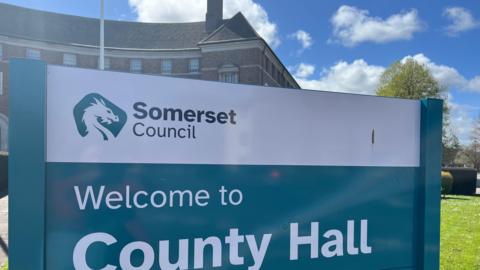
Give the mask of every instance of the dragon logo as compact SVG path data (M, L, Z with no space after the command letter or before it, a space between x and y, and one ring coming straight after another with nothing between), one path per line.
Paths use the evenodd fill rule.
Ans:
M73 112L78 132L83 137L94 137L108 141L117 137L125 124L127 119L127 116L125 112L107 99L95 92L84 97L74 108Z

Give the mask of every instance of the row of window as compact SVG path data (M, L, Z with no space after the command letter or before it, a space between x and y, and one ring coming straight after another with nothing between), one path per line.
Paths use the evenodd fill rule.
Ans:
M273 79L277 81L281 86L289 88L293 88L293 87L286 79L283 75L282 71L278 70L273 62L267 57L265 57L265 71L271 75Z
M161 70L161 74L172 74L173 67L173 63L171 59L162 59L160 68ZM191 73L199 73L200 71L200 60L197 58L192 58L194 59L189 59L188 68L188 72ZM130 62L130 72L135 73L141 73L142 71L142 63L141 59L131 59ZM106 63L109 58L106 58ZM105 64L105 69L107 69L106 65Z
M161 74L172 74L172 70L173 64L171 59L161 59ZM135 73L142 73L142 63L141 59L130 59L130 72ZM70 66L77 66L77 58L75 54L65 53L63 55L63 64ZM198 58L194 58L189 60L188 71L190 73L196 73L200 72L200 62ZM41 58L41 54L40 50L35 49L27 48L26 53L26 58L40 60ZM110 69L111 67L110 62L110 58L106 57L104 60L104 69Z
M63 64L65 65L72 66L76 66L77 64L77 57L75 54L65 53L63 55ZM41 51L36 49L27 48L25 57L29 59L40 60L41 60Z
M223 72L223 71L219 73L219 81L229 83L239 83L239 75L238 71L229 71ZM77 54L65 53L63 55L63 64L69 66L77 66ZM129 68L131 73L142 73L142 59L131 59ZM172 74L172 70L173 64L171 59L161 59L161 74ZM188 67L188 73L196 73L200 72L200 61L197 57L189 60ZM25 56L30 59L41 60L41 51L37 49L27 48ZM111 69L111 63L110 58L106 57L104 60L104 69ZM0 74L0 95L3 94L2 80L1 71ZM3 47L0 43L0 59L3 59Z

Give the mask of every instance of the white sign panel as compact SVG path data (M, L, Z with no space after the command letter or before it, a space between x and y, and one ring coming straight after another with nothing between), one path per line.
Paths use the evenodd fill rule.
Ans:
M52 66L48 66L47 93L47 162L207 164L274 165L375 166L419 167L420 131L420 101L314 91L307 91L221 83L204 81Z

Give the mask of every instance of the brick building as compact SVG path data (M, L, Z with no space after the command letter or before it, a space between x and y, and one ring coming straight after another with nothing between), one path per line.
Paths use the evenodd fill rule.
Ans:
M301 88L269 46L256 32L243 15L239 13L229 19L223 19L223 0L208 0L206 20L202 22L184 23L144 23L117 21L105 21L105 69L119 71L180 77L206 80L289 88ZM8 150L8 59L17 57L43 60L50 64L96 69L99 64L99 19L74 16L29 9L0 3L0 150Z

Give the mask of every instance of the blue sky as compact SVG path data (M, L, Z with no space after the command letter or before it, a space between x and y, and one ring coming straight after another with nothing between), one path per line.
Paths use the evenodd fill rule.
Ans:
M447 93L452 109L452 117L453 126L462 143L468 143L470 130L474 119L480 114L480 5L477 0L465 1L411 1L407 0L343 1L329 1L307 0L298 1L260 0L225 0L225 17L231 16L238 11L242 11L258 31L274 48L280 58L296 77L304 88L371 94L378 84L378 78L386 67L395 61L411 57L426 65L437 79L448 89ZM204 18L206 4L205 0L105 0L107 18L115 20L146 21L198 21ZM38 9L90 17L98 17L99 9L98 0L7 0L2 2Z

